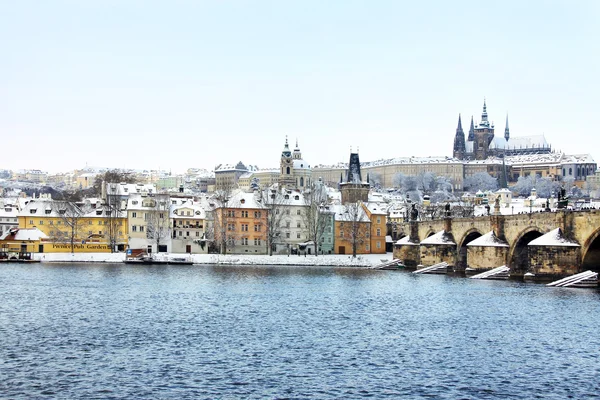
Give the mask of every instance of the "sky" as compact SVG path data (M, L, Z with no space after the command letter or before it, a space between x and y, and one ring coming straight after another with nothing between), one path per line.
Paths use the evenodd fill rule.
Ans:
M218 164L243 162L265 168L276 168L287 135L293 145L297 138L305 160L311 165L347 162L351 147L359 150L361 161L408 156L450 156L459 112L466 130L472 114L479 121L485 97L490 120L496 123L496 135L503 135L507 112L512 137L543 134L555 149L571 154L589 153L600 162L599 106L600 68L600 1L412 1L232 0L192 1L101 0L0 1L0 131L2 135L1 169L40 169L51 172L67 171L86 166L183 171L190 167L212 169Z

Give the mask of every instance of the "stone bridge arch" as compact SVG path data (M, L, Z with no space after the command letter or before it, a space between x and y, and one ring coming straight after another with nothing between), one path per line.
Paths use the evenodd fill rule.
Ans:
M457 242L457 257L455 265L455 271L464 271L468 267L467 262L467 244L472 241L483 235L477 228L472 227L463 233L461 238Z
M511 270L511 275L522 275L529 271L528 243L546 233L544 230L537 226L528 226L527 228L523 229L509 245L510 245L507 261L508 266Z
M600 272L600 228L597 228L585 241L582 245L581 252L581 261L579 271L592 270L596 272Z

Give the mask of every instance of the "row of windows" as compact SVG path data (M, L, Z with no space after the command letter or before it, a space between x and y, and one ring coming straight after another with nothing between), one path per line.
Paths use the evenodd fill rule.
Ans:
M228 218L235 218L236 214L234 210L227 210L227 214L226 214ZM241 210L243 211L240 211L240 217L243 218L248 218L249 216L249 211L245 210ZM260 211L254 211L253 216L254 214L254 218L261 218L262 214Z
M234 223L228 223L227 226L227 230L230 231L235 231L236 229L236 224ZM243 223L242 225L241 223L241 231L246 232L250 231L249 230L249 224L247 224ZM262 230L262 225L256 224L254 226L254 231L257 232L261 232Z
M242 238L240 239L241 245L245 245L245 246L249 245L249 238ZM253 241L255 246L260 246L262 242L261 239L255 237Z
M285 209L285 213L286 215L290 215L290 209ZM296 210L296 215L301 215L301 210L299 209ZM281 210L277 209L275 210L275 214L279 214Z
M180 237L184 236L183 233L184 231L175 231L175 235ZM185 231L185 235L187 237L191 236L189 231ZM195 234L196 237L200 237L200 232L196 231Z
M144 219L147 220L149 219L150 215L149 213L144 213ZM132 218L137 218L137 212L132 212ZM159 213L159 218L163 219L165 214L163 213Z
M67 236L71 233L58 230L57 231L53 230L52 230L49 232L50 236ZM92 231L88 231L88 235L92 235L95 233ZM117 234L119 236L123 236L123 234L120 230ZM103 231L98 231L98 234L101 235L103 234Z

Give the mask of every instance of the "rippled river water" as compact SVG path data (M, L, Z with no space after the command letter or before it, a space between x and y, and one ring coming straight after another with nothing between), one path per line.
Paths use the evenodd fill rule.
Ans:
M472 399L593 398L600 394L600 294L597 290L549 288L540 285L511 282L478 281L442 276L417 276L402 272L339 268L187 266L136 267L121 265L0 264L0 397L15 398L346 398L425 398Z

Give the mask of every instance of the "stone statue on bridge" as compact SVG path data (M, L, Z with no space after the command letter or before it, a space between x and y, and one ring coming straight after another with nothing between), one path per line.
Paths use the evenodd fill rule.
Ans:
M410 220L413 221L417 221L418 219L418 215L419 213L417 209L416 208L416 204L412 204L412 206L410 214Z

